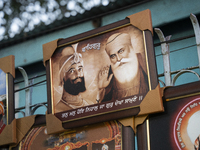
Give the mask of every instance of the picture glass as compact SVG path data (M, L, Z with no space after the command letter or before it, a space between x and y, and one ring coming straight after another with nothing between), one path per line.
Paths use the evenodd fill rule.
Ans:
M6 73L4 72L0 69L0 133L2 132L6 125L5 108L4 108L6 105Z
M139 105L149 90L149 85L150 81L148 73L147 54L145 47L145 41L143 37L143 31L131 25L127 25L127 26L107 32L70 44L57 48L50 60L51 72L52 107L53 113L68 112L62 115L62 119L71 119L68 117L78 117L89 112L94 113L104 113L110 111L122 110ZM76 109L76 111L72 110Z
M175 150L179 149L180 150L196 150L200 149L200 125L199 127L200 121L200 95L196 95L198 96L195 96L179 99L166 102L166 109L164 114L152 116L150 118L150 134L151 148L154 149L159 149L163 147L167 149Z

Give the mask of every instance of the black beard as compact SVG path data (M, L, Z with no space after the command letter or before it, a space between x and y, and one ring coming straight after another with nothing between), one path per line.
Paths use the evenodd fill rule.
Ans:
M64 81L64 85L63 86L65 91L70 94L73 95L77 95L81 92L84 92L86 90L85 85L84 77L79 77L81 80L82 81L75 84L74 83L74 82L77 78L73 80L72 79L72 83L69 79L66 81Z

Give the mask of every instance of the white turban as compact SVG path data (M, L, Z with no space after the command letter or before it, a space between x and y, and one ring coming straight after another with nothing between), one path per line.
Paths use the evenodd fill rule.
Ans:
M64 74L64 73L69 71L70 67L74 64L81 63L83 66L82 56L79 52L78 54L76 49L77 47L77 46L76 44L74 48L72 47L65 47L67 48L63 49L62 54L63 55L61 59L60 58L59 71L60 81L60 85L62 85ZM74 49L75 47L75 51Z
M195 141L200 134L200 111L198 111L194 113L190 118L188 122L187 131L188 135L190 139L193 144L195 143Z
M131 43L131 39L129 34L125 33L116 33L112 35L108 38L106 45L106 51L108 52L113 48L111 47L110 49L110 45L115 45L119 43L126 45L131 45L132 47Z

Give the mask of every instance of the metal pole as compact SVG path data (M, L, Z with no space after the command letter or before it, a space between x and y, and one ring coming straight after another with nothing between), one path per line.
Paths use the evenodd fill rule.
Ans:
M164 72L165 80L165 84L166 86L170 86L172 85L171 82L171 76L170 61L170 55L169 48L169 44L165 43L162 43L161 46L163 58ZM170 40L171 36L171 35L166 37L166 39L164 36L162 32L159 28L154 28L154 29L158 36L161 42L164 42Z
M30 103L29 101L30 106L29 104L30 110L30 115L34 115L32 113L31 104L32 106L32 98L33 90L33 86L32 86L34 83L34 78L30 80L29 86L31 86L30 89ZM35 77L36 77L36 76L35 75Z
M195 35L197 47L198 58L199 62L199 69L200 67L200 29L198 21L195 15L191 13L190 16L191 21L193 26Z
M31 112L31 107L30 109L31 104L30 97L30 90L31 89L27 88L25 90L26 99L25 104L25 116L30 116ZM28 77L26 72L22 67L18 67L19 70L22 74L24 79L25 85L25 87L28 87L29 86Z

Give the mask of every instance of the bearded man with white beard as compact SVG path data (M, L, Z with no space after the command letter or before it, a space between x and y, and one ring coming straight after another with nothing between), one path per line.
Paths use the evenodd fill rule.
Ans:
M140 61L143 61L141 54L135 52L132 46L131 41L130 35L126 33L115 33L108 38L106 46L106 52L108 55L110 59L111 65L109 66L104 67L99 73L99 93L101 93L101 98L104 97L104 98L100 100L102 102L119 99L121 98L148 92L148 79L147 75L144 70L141 66Z

